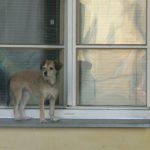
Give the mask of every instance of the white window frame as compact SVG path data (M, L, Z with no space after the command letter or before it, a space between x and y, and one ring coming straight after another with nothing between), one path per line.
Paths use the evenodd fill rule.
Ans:
M64 23L65 21L64 30L64 45L8 45L0 45L0 48L8 47L19 48L43 48L48 49L52 48L59 49L64 49L64 97L66 104L67 105L62 108L56 108L55 113L55 114L58 118L65 119L134 119L132 120L137 119L141 120L150 119L150 0L147 0L147 45L140 46L136 45L127 46L121 45L112 46L110 45L77 45L76 42L76 0L65 0L65 17ZM142 48L147 49L147 107L114 107L92 106L76 106L76 53L78 48L98 48L96 49L104 48L102 49L109 48L121 48L119 49L126 48L131 48L135 49L138 48ZM13 110L6 107L3 107L3 109L0 109L0 118L13 118ZM27 116L28 115L29 115L34 118L39 118L39 110L37 109L26 109ZM49 110L47 109L45 113L46 114L46 118L50 118L48 114Z

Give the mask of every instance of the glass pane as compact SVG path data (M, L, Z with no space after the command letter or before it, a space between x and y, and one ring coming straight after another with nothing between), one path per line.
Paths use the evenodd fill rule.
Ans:
M2 0L0 3L0 44L59 44L63 43L63 32L60 33L61 29L62 29L63 25L64 0L11 0Z
M77 43L80 44L145 44L146 42L146 0L77 0Z
M18 72L20 72L26 70L39 71L40 73L40 66L44 59L60 60L63 63L62 59L63 61L63 50L56 50L32 49L25 49L1 48L0 51L0 106L5 106L8 100L9 101L10 101L9 86L9 81L11 76ZM29 105L35 105L39 104L39 101L32 95L30 100L29 101ZM61 92L60 96L61 98L57 100L57 105L62 105L63 93ZM63 89L63 81L61 81L60 84L60 88ZM63 76L63 69L61 69L60 76ZM46 101L46 104L48 104L48 101Z
M78 90L79 98L79 105L118 105L127 106L125 105L132 106L146 106L146 49L105 49L79 49L78 52L77 61L78 71L77 75L79 83L79 92Z

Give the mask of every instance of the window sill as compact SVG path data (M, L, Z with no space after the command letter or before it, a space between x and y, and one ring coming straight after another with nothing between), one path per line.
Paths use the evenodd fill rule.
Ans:
M101 110L97 109L93 110L77 109L71 109L67 108L69 109L57 109L55 110L55 114L56 118L60 118L59 122L52 122L48 119L48 122L44 124L40 124L39 119L39 109L26 109L26 113L28 117L29 116L33 118L32 120L20 121L15 121L13 118L13 110L11 109L0 109L1 118L0 119L0 127L31 127L40 128L42 127L47 128L51 127L55 128L66 127L75 127L79 128L86 127L150 127L150 111L147 107L147 109L139 109L135 110L131 109L121 110L103 109ZM45 111L45 117L49 118L49 111L47 108Z
M35 119L23 121L16 121L12 119L2 119L1 117L0 122L0 127L10 128L14 127L25 128L80 128L87 127L85 128L96 127L111 127L118 128L127 127L150 127L150 119L62 119L57 122L51 122L49 119L47 123L41 124L39 121L39 119Z

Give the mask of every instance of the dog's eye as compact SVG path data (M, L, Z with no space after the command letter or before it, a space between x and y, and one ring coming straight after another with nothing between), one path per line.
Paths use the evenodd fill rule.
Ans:
M53 70L55 68L51 67L50 66L50 70Z

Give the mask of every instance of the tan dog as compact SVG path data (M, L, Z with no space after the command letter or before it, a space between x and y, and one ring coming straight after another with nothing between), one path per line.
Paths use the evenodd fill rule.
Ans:
M50 109L49 113L50 117L51 120L55 120L54 115L55 106L55 102L58 96L58 84L57 75L58 71L62 66L62 64L56 61L50 60L45 60L41 65L41 72L43 73L31 71L25 71L19 72L12 76L10 82L10 94L11 98L14 102L14 116L16 120L30 119L28 118L30 117L26 117L24 113L24 109L30 97L30 94L32 94L37 97L38 100L39 98L40 106L40 121L41 123L46 122L45 118L44 107L44 103L46 99L50 99Z

